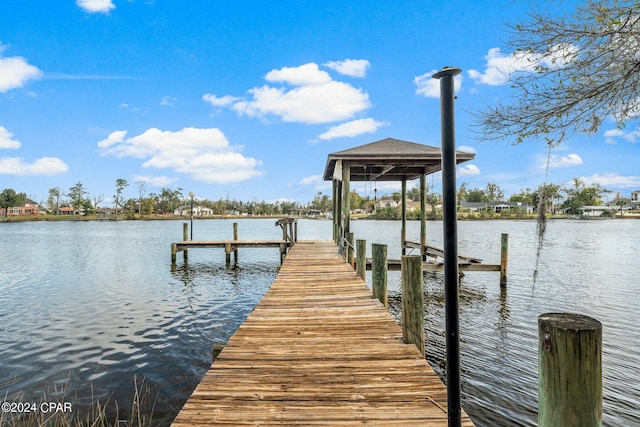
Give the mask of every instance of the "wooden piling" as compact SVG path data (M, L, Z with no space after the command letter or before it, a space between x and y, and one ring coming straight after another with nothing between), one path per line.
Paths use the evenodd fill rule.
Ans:
M356 266L356 275L365 281L366 271L366 240L358 239L356 242L356 259L357 257Z
M355 263L354 250L354 241L355 237L353 232L347 232L346 236L347 242L347 261L353 268Z
M225 263L227 267L229 267L231 263L231 244L230 242L226 242L225 245Z
M504 233L501 236L501 249L500 272L500 287L507 287L507 281L508 259L508 234Z
M189 223L183 223L183 241L185 241L189 240ZM184 261L187 261L188 257L188 250L184 249L186 250L183 250L183 255Z
M547 313L538 317L539 408L538 417L540 427L563 426L574 426L589 427L602 425L602 366L601 362L602 340L602 326L599 321L583 315L564 313Z
M171 262L172 266L175 266L177 261L176 259L177 257L177 245L176 243L172 243L171 246Z
M402 297L403 339L405 343L411 343L415 344L423 355L425 355L424 303L423 277L422 268L422 260L420 255L404 255L401 257L402 271Z
M236 241L238 240L238 223L233 222L233 240ZM234 264L237 265L238 261L238 249L236 246L233 251L234 257Z
M388 308L387 293L387 279L388 275L387 252L387 245L379 244L372 244L372 287L373 297L378 299L383 304L385 308Z

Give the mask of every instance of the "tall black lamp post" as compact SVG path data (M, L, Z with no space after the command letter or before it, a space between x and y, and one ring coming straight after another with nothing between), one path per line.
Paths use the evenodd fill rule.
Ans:
M190 240L193 240L193 204L194 198L195 196L193 192L189 192L190 199L191 199L190 218Z

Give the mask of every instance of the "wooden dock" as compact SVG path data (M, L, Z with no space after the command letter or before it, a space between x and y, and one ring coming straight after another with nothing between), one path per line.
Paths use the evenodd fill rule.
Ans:
M174 421L173 426L224 424L275 425L398 425L447 426L447 411L446 388L428 364L415 345L403 343L401 329L378 300L372 298L371 291L348 264L343 263L333 242L298 242L290 251L273 285L260 303L230 339ZM463 413L463 426L474 426L467 415Z

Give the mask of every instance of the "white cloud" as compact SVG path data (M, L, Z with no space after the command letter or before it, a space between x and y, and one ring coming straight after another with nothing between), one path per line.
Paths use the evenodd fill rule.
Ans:
M271 83L280 82L294 87L276 87L268 85L253 88L248 91L251 99L240 99L230 96L217 97L211 94L204 95L202 99L216 106L227 106L239 114L264 119L274 116L286 122L297 122L311 124L328 123L350 119L356 114L370 108L369 96L361 90L346 83L333 80L327 72L320 70L314 62L297 67L287 67L270 71L264 78Z
M371 118L367 118L365 119L360 119L340 124L331 128L318 136L319 139L326 140L342 137L353 137L367 133L374 133L382 126L388 123L377 121Z
M168 96L164 96L161 101L160 104L162 106L173 106L174 103L177 99L173 97Z
M370 66L370 61L361 59L359 60L350 59L346 59L342 61L332 61L322 64L325 66L336 71L341 74L346 75L353 77L364 78L366 75L367 70Z
M474 147L468 146L459 146L458 148L457 146L457 151L463 151L461 152L476 154L477 152L477 151Z
M439 70L432 70L429 72L415 77L413 81L417 88L415 93L430 98L440 98L440 80L431 77ZM454 77L454 92L459 92L461 89L463 78L461 74Z
M91 13L107 13L111 10L115 8L115 6L111 0L77 0L76 4L85 11Z
M322 182L324 182L322 175L313 175L306 177L302 178L299 182L299 184L304 185L312 185L316 184L316 185Z
M578 154L572 153L565 156L551 155L549 159L549 168L560 168L577 166L583 164L582 158ZM546 165L546 159L545 161L545 167Z
M40 78L43 73L36 67L29 64L23 57L3 57L2 53L6 47L0 43L0 93L6 92L12 89L23 87L27 81Z
M625 141L633 143L637 142L640 136L640 128L636 128L636 130L629 132L625 132L624 130L615 128L617 129L612 129L605 131L604 135L607 144L616 144L616 138L619 138Z
M142 166L146 168L171 169L179 173L185 174L196 180L211 183L237 183L263 174L258 168L263 163L255 158L246 157L240 153L243 147L231 146L222 132L216 128L185 128L176 132L160 130L156 128L152 128L139 135L125 139L126 131L118 131L113 133L106 139L97 143L103 155L111 155L118 158L129 157L145 159Z
M580 177L588 185L599 184L606 188L610 187L619 188L631 188L635 189L640 188L640 176L627 176L616 173L604 173L602 174L594 174L588 177Z
M147 185L155 187L166 187L172 183L177 181L177 178L172 178L165 176L136 175L132 177L132 182L145 182Z
M458 176L463 177L480 175L481 171L480 170L476 165L471 164L468 164L458 167L457 174Z
M21 146L20 142L12 139L13 134L4 127L0 126L0 149L16 149Z
M228 106L237 101L242 99L240 98L227 95L222 97L218 97L212 94L206 94L201 98L205 101L209 103L213 106Z
M549 54L544 55L528 52L521 52L513 54L505 54L501 52L500 48L491 48L484 58L486 62L484 73L474 69L468 71L469 76L477 83L481 84L496 85L501 85L508 82L512 73L524 71L534 71L536 66L541 65L552 67L562 67L577 51L574 46L566 45L557 45Z
M32 163L27 163L23 158L17 157L13 157L9 158L0 158L0 174L17 175L23 176L44 175L48 176L68 172L68 167L61 159L50 157L44 157L36 160Z

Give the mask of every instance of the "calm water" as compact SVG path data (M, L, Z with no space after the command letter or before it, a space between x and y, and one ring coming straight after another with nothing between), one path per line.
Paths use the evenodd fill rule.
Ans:
M170 243L181 239L182 225L176 221L68 222L0 224L0 393L11 398L21 394L23 401L40 400L43 392L54 395L62 388L78 412L91 398L116 400L126 411L133 396L134 378L143 379L158 400L154 414L159 426L170 422L210 365L212 344L226 342L266 292L277 272L279 256L277 249L241 249L239 269L225 269L223 250L191 250L187 265L180 259L177 271L170 272ZM478 426L532 426L537 424L537 316L552 311L576 312L593 317L603 322L604 425L612 426L640 426L640 313L637 307L640 288L640 220L616 220L608 221L551 221L536 285L532 281L535 247L535 222L459 222L459 252L480 257L490 264L499 262L500 232L510 234L509 286L501 293L497 273L468 272L460 286L463 405ZM428 360L439 373L444 374L444 304L442 275L425 274ZM356 237L389 245L390 257L399 254L399 222L353 221ZM279 238L281 233L271 220L238 220L240 238ZM232 238L232 220L195 221L194 239ZM331 235L330 221L300 221L300 239L328 239ZM443 224L431 221L428 225L429 241L441 246ZM399 292L399 273L390 273L390 300ZM420 224L411 221L408 236L416 240Z

